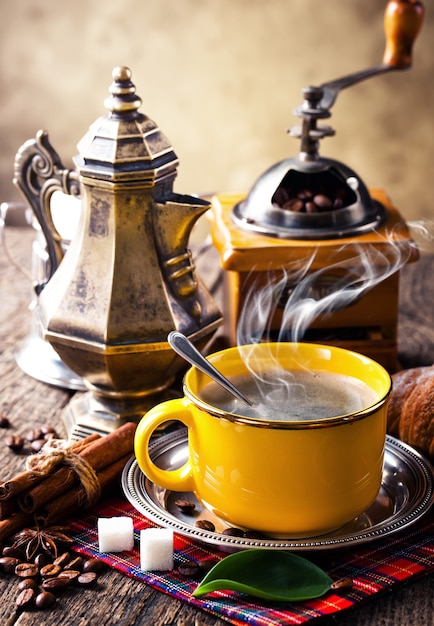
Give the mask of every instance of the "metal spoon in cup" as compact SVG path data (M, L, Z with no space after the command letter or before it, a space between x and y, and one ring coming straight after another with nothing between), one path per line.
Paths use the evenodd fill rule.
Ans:
M168 334L168 341L173 350L191 364L195 366L204 373L234 396L251 407L253 403L247 398L222 374L200 353L185 335L178 331L173 331Z

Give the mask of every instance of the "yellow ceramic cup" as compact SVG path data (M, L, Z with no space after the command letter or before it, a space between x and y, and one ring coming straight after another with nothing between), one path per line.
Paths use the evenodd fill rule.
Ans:
M350 414L318 420L294 421L270 421L228 413L205 403L199 396L201 389L211 381L194 366L187 373L184 380L184 397L159 404L150 410L139 423L135 438L135 453L139 466L148 478L161 487L178 492L193 491L206 507L233 526L259 531L276 536L300 536L319 535L339 527L367 509L376 498L381 484L385 441L387 403L391 388L391 377L383 367L368 357L340 348L316 344L270 343L227 349L207 357L221 372L230 378L248 371L239 352L248 350L265 368L272 367L275 359L287 370L308 369L348 375L366 383L374 391L375 399L364 409ZM178 469L161 469L152 462L148 450L151 436L160 425L169 420L178 420L188 427L189 459Z

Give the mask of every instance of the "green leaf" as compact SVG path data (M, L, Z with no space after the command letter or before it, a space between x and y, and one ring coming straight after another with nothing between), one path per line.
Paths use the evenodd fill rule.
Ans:
M252 549L235 553L223 559L210 570L192 595L197 598L216 590L230 590L244 593L261 599L283 601L300 601L320 597L330 589L332 579L321 569L306 559L288 552L263 549Z

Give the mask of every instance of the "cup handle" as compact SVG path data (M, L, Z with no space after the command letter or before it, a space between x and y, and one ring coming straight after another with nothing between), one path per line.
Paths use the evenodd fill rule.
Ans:
M194 423L190 408L190 402L185 398L179 398L161 403L148 411L138 424L135 435L134 446L135 455L139 466L148 478L159 486L175 491L194 491L195 484L189 459L180 467L173 470L165 470L158 467L150 458L149 449L150 438L158 426L170 420L180 421L189 428L193 427Z

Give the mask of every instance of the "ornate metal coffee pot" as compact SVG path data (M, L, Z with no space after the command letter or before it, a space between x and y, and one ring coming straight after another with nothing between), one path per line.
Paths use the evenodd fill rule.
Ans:
M38 295L37 310L44 338L51 344L65 364L82 377L89 391L72 399L64 416L68 430L80 435L93 431L109 432L125 421L139 419L147 409L161 399L185 364L167 344L167 334L173 330L181 330L201 350L221 323L221 315L213 299L196 274L188 244L190 233L196 221L209 207L209 203L201 198L173 193L173 185L177 172L178 160L169 142L155 123L138 110L141 104L127 67L119 67L114 69L110 95L105 104L110 113L95 122L79 144L75 170L65 169L43 130L22 146L15 160L15 182L30 203L46 239L50 264L48 280L35 286ZM81 215L76 233L65 253L50 212L50 200L54 191L81 196Z

